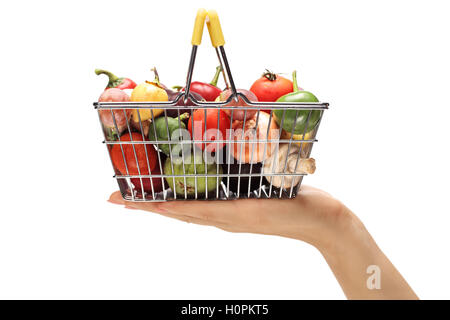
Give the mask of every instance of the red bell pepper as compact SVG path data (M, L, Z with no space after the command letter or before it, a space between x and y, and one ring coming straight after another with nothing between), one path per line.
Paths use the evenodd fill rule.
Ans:
M136 83L132 80L128 78L122 77L118 77L110 72L105 70L100 69L96 69L95 72L97 75L104 74L108 76L109 77L109 81L105 89L105 90L111 88L117 88L122 90L127 89L133 89L136 87Z
M190 87L190 91L195 92L199 94L207 101L215 101L215 99L219 96L222 91L217 86L218 79L222 70L220 66L216 67L216 71L215 75L213 79L210 83L198 82L199 81L192 82Z

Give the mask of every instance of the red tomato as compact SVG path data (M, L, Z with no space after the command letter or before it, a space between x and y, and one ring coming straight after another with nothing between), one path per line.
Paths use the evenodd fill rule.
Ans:
M281 76L271 73L265 73L262 77L255 81L249 90L255 94L259 101L263 101L274 102L279 98L284 95L288 93L293 92L293 85L292 81Z
M153 189L155 193L162 191L162 187L163 183L162 178L156 177L152 179L151 177L153 185ZM150 194L151 194L152 190L152 185L150 179L150 178L142 178L142 182L144 189L144 191ZM136 190L141 191L142 188L141 183L141 179L137 178L132 178L130 179L134 186ZM151 174L153 175L157 175L161 174L159 166L158 165L152 170Z
M227 134L227 130L230 130L231 126L230 120L224 111L216 109L198 109L193 112L193 116L189 120L188 129L194 141L211 140L226 140ZM213 152L222 148L226 144L223 142L221 143L206 143L206 150L209 152ZM203 150L205 149L205 143L197 143L196 145ZM205 131L205 112L206 114L206 134ZM193 120L195 124L191 124ZM218 126L218 120L219 122L219 129Z
M271 102L275 102L279 98L285 94L293 92L293 82L290 80L283 77L267 71L263 76L254 82L249 90L255 94L259 101ZM270 110L262 110L269 113L270 113Z
M115 144L111 150L111 158L114 165L123 176L127 174L126 168L123 157L124 153L129 175L139 175L138 167L138 163L141 175L149 175L149 170L148 164L150 166L150 171L155 169L157 162L157 155L156 151L152 145L147 144L146 147L142 144L134 144L134 148L136 152L136 157L133 150L133 145L129 144L122 144L123 153L119 144ZM142 134L133 132L131 135L133 141L143 141ZM131 141L129 132L120 137L120 141ZM146 158L145 147L147 151L147 157ZM139 161L136 164L136 159ZM148 156L148 163L147 165L147 161Z

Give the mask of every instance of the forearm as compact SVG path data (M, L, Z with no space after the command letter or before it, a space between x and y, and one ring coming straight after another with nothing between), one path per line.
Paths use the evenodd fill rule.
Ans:
M375 242L364 226L354 214L349 211L349 220L343 228L337 231L333 238L333 242L319 249L323 255L333 272L348 299L419 299L405 280L380 249ZM379 276L379 282L376 281Z

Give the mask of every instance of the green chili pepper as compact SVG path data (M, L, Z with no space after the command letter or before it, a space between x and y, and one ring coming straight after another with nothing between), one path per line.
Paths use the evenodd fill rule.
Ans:
M182 121L189 117L189 113L182 113L178 118L166 117L159 117L155 119L155 121L150 124L149 131L149 139L152 141L170 141L173 137L172 135L176 129L186 129L185 123ZM181 155L181 146L172 142L170 150L169 148L169 144L159 144L158 147L168 156L171 148L173 154ZM183 150L190 147L189 144L184 144ZM182 134L178 135L178 139L180 140ZM157 140L155 134L156 130Z
M283 110L274 110L275 120L280 127L282 121L282 129L292 134L302 134L310 131L315 128L321 116L321 110ZM298 88L296 72L295 70L293 73L293 87L294 91L283 96L278 99L277 102L320 102L315 95L307 91L299 90ZM310 113L309 119L308 121L308 116ZM284 120L282 120L284 116Z

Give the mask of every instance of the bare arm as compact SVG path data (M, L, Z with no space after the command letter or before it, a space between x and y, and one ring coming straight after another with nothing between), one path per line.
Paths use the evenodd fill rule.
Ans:
M419 299L402 276L377 245L364 226L354 214L347 209L350 217L350 221L345 229L338 235L334 235L336 240L334 244L330 244L325 248L319 249L327 262L338 281L348 299Z
M322 254L332 270L347 297L351 299L417 299L416 295L403 278L378 247L362 223L347 207L324 191L303 185L296 199L286 200L278 200L272 199L262 200L216 201L180 201L153 203L143 203L124 201L119 192L113 193L110 198L110 202L124 205L128 208L137 209L153 212L184 221L204 225L211 225L230 232L246 232L282 236L304 241L316 247ZM372 276L366 272L369 266L373 266L375 273L379 270L380 274L373 275L373 285L368 287L368 278ZM376 276L380 276L381 281L377 283Z

